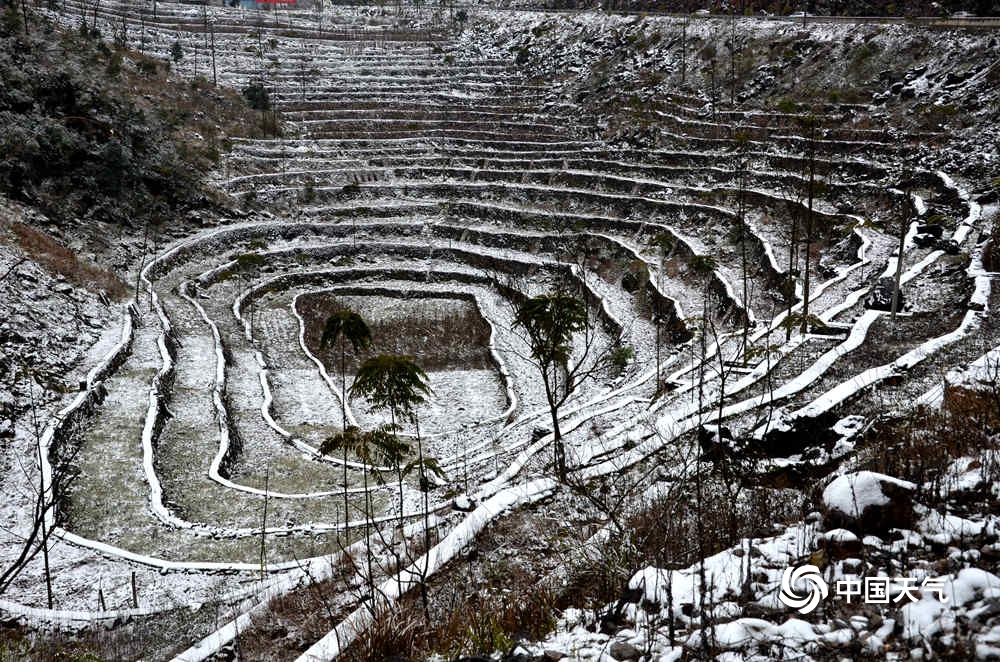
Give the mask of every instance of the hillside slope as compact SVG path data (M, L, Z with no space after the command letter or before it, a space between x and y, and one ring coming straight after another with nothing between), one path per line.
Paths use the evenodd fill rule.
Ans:
M155 12L128 2L66 2L43 12L68 30L55 47L39 22L7 33L9 56L27 58L3 93L15 157L6 161L9 227L0 268L8 356L27 357L38 377L28 384L11 361L2 491L6 531L0 568L11 567L37 506L35 485L52 486L51 542L3 592L0 651L41 660L72 652L109 659L383 660L491 655L495 659L781 659L981 657L993 656L998 636L997 353L994 223L997 210L998 45L992 33L871 25L831 25L478 11L416 6L283 8L272 12L158 2ZM431 391L411 419L341 391L340 358L319 343L325 314L346 307L360 311L377 333L371 353L406 351L425 358ZM525 299L555 291L576 296L587 314L568 361L594 362L554 413L515 314ZM808 615L779 602L784 568L809 563L831 587L869 577L941 578L948 611L929 589L891 603L861 605L833 596ZM401 443L379 453L353 443L320 453L349 424L372 430L391 418L403 423ZM118 53L93 35L94 26L131 49ZM439 481L418 475L427 456L443 470ZM31 127L62 139L55 153ZM53 79L73 94L46 93ZM35 420L32 402L53 410Z

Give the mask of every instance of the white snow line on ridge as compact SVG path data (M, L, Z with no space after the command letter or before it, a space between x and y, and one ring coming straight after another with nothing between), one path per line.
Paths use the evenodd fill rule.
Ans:
M490 329L490 338L488 348L496 364L505 388L505 392L508 404L504 411L481 421L476 422L475 426L481 426L491 424L508 418L518 406L518 398L513 389L511 375L506 363L498 353L496 349L495 340L497 336L497 325L486 313L481 304L477 287L473 288L472 299L481 318L486 321ZM359 283L361 284L347 284L310 290L299 294L317 294L347 290L382 289L398 290L397 288L380 285ZM429 435L421 435L425 439L439 438L457 432L453 430ZM465 292L465 290L453 290L441 289L442 294ZM441 457L440 462L444 467L449 463L447 459ZM403 293L410 291L419 291L414 289L406 290L399 287L398 292ZM296 295L292 305L294 307L299 295ZM413 436L408 434L401 434L398 436Z
M363 550L366 544L366 539L362 538L336 554L304 559L298 562L291 562L293 571L277 578L249 594L254 597L254 604L225 625L203 638L193 646L177 655L171 662L200 662L212 656L223 646L237 637L246 628L253 616L267 609L270 600L285 594L297 587L304 578L310 581L319 581L332 577L338 565L338 560L351 557ZM404 535L412 537L417 532L423 530L424 521L407 524L404 528ZM428 521L431 527L438 526L440 521L437 515L431 514Z
M151 282L144 278L162 329L157 341L163 366L154 378L149 395L150 403L142 435L143 459L143 469L150 487L150 508L154 515L167 525L191 531L197 535L227 538L237 538L259 536L262 532L260 528L250 527L234 528L191 522L178 518L165 507L162 498L162 487L155 471L152 439L163 407L161 388L164 380L174 370L174 364L166 345L166 339L172 328ZM322 523L266 528L263 534L293 533L297 532L322 533L361 527L365 525L365 521L358 520L336 524ZM395 515L374 518L375 523L397 519ZM402 518L413 518L420 514L403 513ZM216 346L217 355L222 350ZM217 366L217 380L219 375Z
M270 411L273 400L268 377L269 371L262 355L259 351L255 351L259 367L258 377L262 388L263 397L260 409L263 419L273 430L301 451L308 454L318 461L326 462L340 466L344 466L344 461L333 456L321 454L318 449L292 434L280 426L273 418ZM368 488L350 488L348 492L362 493L366 491L370 492L382 490L387 486L392 487L397 487L398 483L388 483L384 485L375 485ZM348 461L347 466L353 469L360 469L367 468L371 470L376 469L371 465L364 465L363 463ZM343 490L336 492L342 494Z
M327 269L283 274L267 279L248 289L237 297L232 306L233 314L243 325L248 338L252 340L249 328L249 323L242 317L241 312L246 299L266 289L269 285L297 274L301 276L323 276L337 273L342 270L333 270ZM581 278L581 283L593 292L595 298L601 301L605 313L612 322L621 326L621 322L607 309L605 299L592 289L588 283ZM299 321L300 333L300 346L303 346L304 322L298 314L293 301L293 312ZM566 267L565 263L533 261L529 264L543 264L558 267ZM321 365L321 375L329 387L331 382L329 376ZM414 246L425 248L424 244L420 242L410 242L403 244L397 244L403 246ZM319 365L316 358L306 349L307 354L315 364ZM498 259L509 260L513 259L497 253ZM332 388L339 400L340 392L335 385ZM344 273L349 273L352 269L344 269ZM579 274L572 272L579 279ZM440 436L439 433L432 436ZM299 298L297 294L295 301Z
M789 420L805 417L814 417L828 411L862 389L895 374L907 370L943 348L967 336L980 325L987 312L985 308L982 312L975 310L967 311L960 326L947 334L930 339L892 362L868 370L838 385L816 398L813 402L789 415ZM947 186L955 190L959 197L965 201L969 209L969 213L953 236L956 243L962 243L975 223L981 216L981 207L969 198L969 194L944 173L939 171L938 175ZM943 251L934 251L905 273L902 278L903 282L910 280L920 273L925 267L943 255ZM991 285L987 276L976 276L976 287L969 303L976 303L978 297L985 291L987 302ZM933 389L917 400L918 404L925 398L934 401ZM975 256L981 256L981 248Z
M623 434L628 441L634 444L633 448L622 453L614 461L610 460L588 469L589 474L599 475L600 472L613 471L620 461L633 464L656 452L671 439L697 427L697 407L690 403L676 412L663 411L655 421L647 419L627 423L617 427L611 434ZM872 242L856 227L853 232L862 240L857 252L858 261L838 269L838 274L816 288L814 296L846 278L850 273L862 267L869 262L867 254ZM842 305L830 309L820 317L833 317L839 310L851 307L869 288L862 288L851 293ZM754 367L754 373L736 383L733 393L741 390L756 381L754 374L765 369L766 359ZM752 339L756 340L777 329L788 312L784 311L775 317L770 326L754 334ZM696 367L698 363L693 361L668 377L668 381L676 381ZM804 340L794 334L792 339L781 347L781 352L785 355ZM719 349L718 340L708 352L708 357L714 356ZM677 391L678 395L692 389L693 384L688 384ZM792 306L793 311L801 309L801 301ZM641 429L644 424L654 432Z
M335 395L345 411L349 425L358 426L358 422L353 413L349 399L336 385L328 373L323 362L310 351L305 341L306 323L298 311L298 300L301 293L292 298L291 310L299 325L298 343L303 353L316 365L320 375L331 392ZM385 467L378 467L377 470L382 471L389 469Z
M343 490L302 493L285 493L277 491L267 491L237 483L221 475L220 469L230 447L230 430L229 415L221 396L226 387L226 361L222 346L220 333L217 326L200 304L187 294L186 288L190 281L184 281L179 287L180 295L193 306L212 330L216 360L216 372L213 384L212 399L216 414L216 420L219 430L219 443L218 450L209 467L208 475L211 480L227 488L245 493L272 498L298 500L320 498L343 494Z
M121 333L119 342L88 372L86 389L75 397L71 403L52 416L38 441L39 455L38 459L42 482L42 490L47 499L52 496L52 470L49 454L57 433L79 410L92 395L101 382L97 380L98 376L110 368L113 363L130 351L134 330L134 322L130 308L126 308L123 316ZM55 507L47 510L45 514L46 527L55 531Z
M818 397L808 405L792 413L789 418L816 417L838 405L862 389L895 374L902 372L916 365L932 354L968 335L980 325L982 318L981 314L975 311L967 311L960 326L947 334L929 340L890 363L867 370L851 379L836 386Z

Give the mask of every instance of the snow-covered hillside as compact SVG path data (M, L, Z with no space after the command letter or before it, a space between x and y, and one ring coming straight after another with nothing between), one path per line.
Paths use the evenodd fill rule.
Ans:
M411 7L324 7L259 11L227 7L68 0L43 11L68 30L85 21L149 58L172 59L175 75L204 78L269 99L245 118L271 135L228 139L210 183L229 204L123 243L156 247L121 280L135 285L136 299L115 307L51 278L11 247L0 255L4 342L16 345L42 312L59 332L45 358L69 385L35 426L20 390L0 394L21 412L3 427L3 569L17 564L22 532L40 520L53 537L0 597L17 633L1 650L30 651L69 645L124 659L356 659L480 655L512 659L859 659L995 658L999 653L997 325L993 232L997 206L998 46L995 34L889 25L823 25ZM426 360L432 394L400 432L413 451L397 463L353 449L324 454L318 449L347 422L371 430L388 419L362 398L346 397L339 355L320 346L322 316L347 305L371 321L376 351L402 351ZM546 388L515 320L519 303L550 291L570 292L585 304L588 329L574 338L571 363L604 349L617 359L579 381L557 413L569 474L558 478ZM779 601L785 568L813 564L829 587L876 577L897 577L886 604L850 603L835 595L806 615ZM428 485L404 470L418 449L440 463L443 478ZM43 518L34 517L38 487L60 497ZM939 580L942 593L900 591L929 577ZM53 581L54 610L47 606L46 575Z

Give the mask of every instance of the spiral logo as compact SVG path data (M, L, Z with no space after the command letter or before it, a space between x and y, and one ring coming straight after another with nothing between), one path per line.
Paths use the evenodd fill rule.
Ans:
M814 610L821 600L828 596L829 588L822 576L820 571L815 565L805 565L797 568L788 567L783 573L779 598L786 606L796 609L802 614L807 614ZM804 596L797 593L792 588L800 582L805 582L809 587L808 591Z

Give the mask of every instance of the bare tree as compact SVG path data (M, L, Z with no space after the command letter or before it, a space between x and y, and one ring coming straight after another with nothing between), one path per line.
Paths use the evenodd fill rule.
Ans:
M817 192L816 167L817 130L819 122L815 115L811 113L801 120L801 125L806 132L807 146L807 188L806 192L807 203L804 244L803 291L803 297L802 318L800 331L805 334L808 329L810 294L810 275L812 246L814 239L814 218L813 209L815 196Z
M18 376L25 381L28 393L32 432L37 449L38 481L35 485L30 468L21 466L21 471L28 480L31 501L29 522L26 530L7 529L7 533L16 539L19 546L16 556L0 569L0 596L6 592L24 569L40 555L42 555L48 607L53 609L54 603L49 556L50 539L54 532L51 522L57 504L66 497L75 474L71 467L80 447L65 447L59 449L58 457L50 457L51 473L47 486L42 469L45 459L42 454L50 451L42 445L42 432L38 409L39 405L34 390L37 383L31 370L23 365Z
M622 344L620 336L609 343L601 343L587 306L583 301L566 292L557 291L527 299L518 306L514 319L514 328L522 333L521 338L529 347L530 353L526 358L538 369L542 379L553 428L554 469L560 481L565 481L567 472L564 446L559 421L559 409L585 380L595 377L607 367L609 355L613 348ZM574 351L574 339L579 336L581 342L578 351Z

